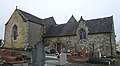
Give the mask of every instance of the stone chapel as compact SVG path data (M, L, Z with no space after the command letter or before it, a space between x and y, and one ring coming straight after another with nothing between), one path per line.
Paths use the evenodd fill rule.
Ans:
M42 42L48 47L54 49L58 52L60 53L61 51L68 52L79 52L83 49L85 49L86 52L95 51L100 51L103 57L105 55L109 56L117 54L116 53L116 44L114 27L114 23L113 16L110 16L101 18L86 20L84 20L82 16L81 16L79 21L76 20L73 15L70 18L67 22L68 23L60 24L56 24L56 23L53 17L49 17L44 19L42 19L31 14L26 12L19 9L15 9L15 10L11 16L8 21L5 25L4 42L4 48L7 49L21 50L25 50L25 48L34 48L35 44L40 41L44 41Z

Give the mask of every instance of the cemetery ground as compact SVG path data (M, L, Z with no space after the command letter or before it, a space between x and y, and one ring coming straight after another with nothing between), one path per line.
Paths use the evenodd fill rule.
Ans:
M109 64L111 65L107 64L95 64L83 62L70 61L66 64L61 66L120 66L120 55L117 55L115 64ZM8 63L0 64L0 66L29 66L28 63L30 62L20 62L18 63ZM27 54L29 54L28 52ZM1 61L1 57L0 59ZM45 66L45 65L44 64L44 66ZM56 66L57 66L57 65L56 64Z
M93 64L80 62L73 62L72 64L72 62L62 66L119 66L120 65L120 61L114 64L109 65L105 64ZM4 64L0 65L1 66L28 66L28 63L21 63L17 64Z
M71 61L65 65L62 66L120 66L120 58L118 58L116 62L114 63L116 64L109 64L111 65L107 64L94 64L82 62L77 62ZM8 63L0 64L0 66L28 66L28 62L24 63L11 64Z
M30 61L23 62L11 63L5 62L2 64L0 64L0 66L49 66L49 65L53 66L50 64L46 63L46 60L44 60L46 57L45 53L44 52L44 44L40 42L39 43L35 45L35 49L30 54L26 52L25 53L23 52L18 52L26 55L28 54L29 55L27 56L32 57L32 61L30 64ZM78 62L74 61L68 61L68 64L67 61L67 54L65 53L60 53L59 58L55 57L57 56L51 56L53 57L50 56L48 57L51 61L52 59L52 63L57 63L55 62L54 61L57 60L60 65L52 65L55 66L60 66L62 63L62 66L120 66L120 56L114 57L116 58L116 62L113 64L97 64L93 63L95 64L88 63L81 61L82 62L78 61L80 62L76 61ZM24 58L20 56L24 56L22 55L18 55L20 54L15 55L16 57L17 58L12 57L17 53L15 51L13 55L10 51L5 51L5 49L3 54L1 51L2 58L1 59L4 57L6 60L15 62L16 61L25 61L23 60ZM32 55L32 56L28 56L30 55ZM44 64L45 61L45 65ZM51 63L50 61L49 63Z

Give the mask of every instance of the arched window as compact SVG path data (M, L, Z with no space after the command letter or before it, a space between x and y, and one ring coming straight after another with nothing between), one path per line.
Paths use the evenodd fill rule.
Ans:
M86 31L84 29L80 29L79 32L80 39L86 39Z
M13 28L12 33L13 35L12 36L14 40L16 40L18 35L18 30L17 25L14 25Z

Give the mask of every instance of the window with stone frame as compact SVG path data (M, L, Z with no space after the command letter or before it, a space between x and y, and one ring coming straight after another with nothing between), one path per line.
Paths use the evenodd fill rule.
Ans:
M12 36L14 40L17 40L18 34L18 30L17 25L14 25L12 31Z
M86 39L86 31L84 29L80 29L79 32L79 38L82 39Z

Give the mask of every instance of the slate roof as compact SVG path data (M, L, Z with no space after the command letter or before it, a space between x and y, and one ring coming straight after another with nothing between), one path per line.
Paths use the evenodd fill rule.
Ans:
M74 17L72 16L68 21L67 23L53 26L54 27L51 27L46 36L46 37L50 37L61 36L65 36L76 35L76 30L78 26L78 23Z
M35 23L42 24L40 25L45 25L46 27L46 32L44 36L47 37L63 36L77 35L76 34L76 33L78 26L79 23L77 21L72 14L71 18L68 20L68 22L64 24L57 25L53 17L51 17L43 19L37 17L33 15L18 9L17 9L23 18ZM111 32L112 28L113 20L113 16L111 16L109 17L100 18L96 19L87 20L85 21L87 28L88 26L89 34L100 33L106 33ZM80 20L84 20L83 19L81 16L82 19Z
M69 19L67 23L72 23L77 22L77 21L73 15L72 15L70 19Z
M73 16L72 16L66 24L62 24L51 27L47 34L46 33L46 37L58 37L61 36L59 37L63 36L67 36L76 35L77 27L78 29L78 24L79 24ZM85 21L87 28L88 26L89 34L102 33L107 33L111 32L112 28L113 20L113 16L109 16L111 17L100 18L96 19L88 20Z
M54 25L57 25L53 17L51 17L43 19L42 24L46 25L45 26L45 30L44 35L45 35L49 32L50 28Z
M96 33L104 33L111 32L112 28L113 20L113 16L108 17L102 18L101 18L89 20L86 20L86 24L88 28L89 32L89 34Z
M17 9L20 13L20 14L24 19L28 19L27 20L32 22L35 23L43 25L56 25L56 23L53 17L51 17L44 19L39 18L31 14L26 12L19 9Z
M24 18L30 21L35 23L42 24L42 19L35 16L26 12L19 9L17 9L19 13L20 11L20 15Z
M42 24L49 26L50 25L56 25L56 23L53 17L51 17L43 19Z

